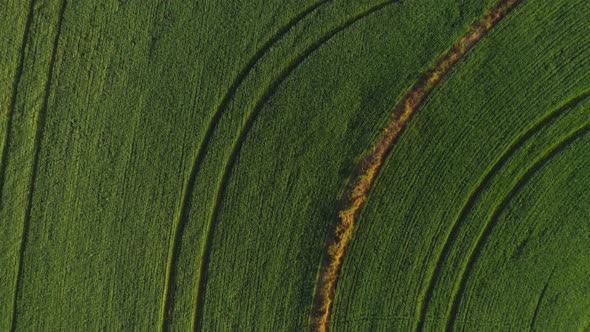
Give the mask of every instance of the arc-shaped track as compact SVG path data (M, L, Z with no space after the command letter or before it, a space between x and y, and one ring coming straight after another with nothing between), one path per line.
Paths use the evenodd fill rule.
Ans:
M219 208L223 199L228 182L231 175L231 171L236 161L242 146L256 118L266 103L274 94L280 85L313 53L339 33L345 30L357 22L370 15L398 2L400 0L390 0L374 6L352 17L337 27L330 31L311 45L295 58L289 64L271 84L262 96L256 103L252 111L249 115L236 140L233 145L229 159L224 168L221 180L217 187L216 198L213 207L213 211L206 230L206 239L203 245L203 258L200 266L196 308L194 329L197 331L202 331L202 324L204 301L207 279L207 270L209 263L211 252L212 240L219 212Z
M166 270L166 274L164 278L164 290L163 294L162 307L160 311L160 330L167 330L166 323L169 317L171 309L173 292L175 269L179 249L180 242L185 226L188 221L191 204L190 202L196 182L197 176L205 157L208 146L213 136L215 129L219 123L223 114L227 109L237 90L259 61L293 28L304 19L324 5L334 0L321 0L307 8L290 20L283 26L278 29L254 54L240 71L232 83L230 87L215 110L213 116L209 122L203 139L197 149L196 155L192 162L188 178L184 185L182 192L179 212L173 223L173 227L169 249Z
M502 200L500 204L496 206L485 224L483 231L476 241L474 247L469 254L467 263L462 269L460 273L458 287L455 287L451 300L452 304L448 317L446 331L453 331L460 303L465 290L469 274L472 272L486 242L498 221L502 213L509 204L512 199L522 190L535 174L539 171L553 158L563 151L570 145L590 132L590 123L587 123L572 131L542 154L539 158L535 160L527 170L521 174L508 193Z
M375 143L371 151L357 164L342 196L338 213L338 219L328 240L321 264L312 311L311 330L324 331L328 330L333 300L345 252L359 211L366 200L374 181L393 145L415 112L426 98L449 72L459 60L499 22L519 4L521 0L501 0L496 3L481 17L470 26L464 35L457 40L448 51L443 54L435 63L433 67L415 84L396 106L382 134Z
M436 256L436 264L434 270L428 277L427 286L424 291L420 294L418 304L418 322L416 330L419 331L424 329L426 314L431 301L436 283L435 282L441 272L444 265L444 258L447 257L453 244L459 235L461 226L464 222L480 196L495 177L515 153L520 149L538 133L553 123L562 115L579 105L590 97L590 91L587 91L569 101L562 106L552 111L543 117L532 126L517 137L500 156L489 170L478 182L475 188L469 195L458 215L452 223L450 231L445 238L443 246Z

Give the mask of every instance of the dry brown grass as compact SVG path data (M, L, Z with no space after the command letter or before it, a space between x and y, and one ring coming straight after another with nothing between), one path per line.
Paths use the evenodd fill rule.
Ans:
M500 0L485 14L471 25L464 35L455 42L439 59L435 64L412 88L396 106L389 121L371 150L357 165L353 174L342 196L338 213L338 219L333 232L329 238L320 269L312 312L311 330L316 331L327 331L330 318L332 305L340 270L346 249L350 240L358 211L366 200L374 180L392 146L412 116L426 98L456 63L492 28L514 8L522 0Z

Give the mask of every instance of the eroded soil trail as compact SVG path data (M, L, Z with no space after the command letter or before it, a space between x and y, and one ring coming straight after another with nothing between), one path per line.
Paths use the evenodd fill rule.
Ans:
M328 331L329 323L334 296L339 274L346 248L349 242L358 212L365 201L372 185L384 161L392 146L414 113L442 79L461 58L499 22L523 0L499 0L481 17L471 25L464 35L457 40L436 62L409 91L396 106L382 133L366 156L361 159L355 168L353 175L349 181L341 198L338 213L338 219L328 239L323 259L321 263L312 309L311 330L316 331Z

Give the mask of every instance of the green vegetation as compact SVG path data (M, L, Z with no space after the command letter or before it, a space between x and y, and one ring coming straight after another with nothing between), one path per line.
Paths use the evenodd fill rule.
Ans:
M395 106L422 75L495 1L381 0L76 1L0 0L0 331L77 331L230 330L297 331L309 329L315 287L327 238L338 217L339 199L357 163L380 135ZM352 233L336 291L331 324L335 330L439 330L447 327L459 330L578 330L590 327L588 274L590 150L590 56L589 4L585 1L525 0L453 67L408 123L379 172Z
M559 190L584 191L580 176L588 173L587 152L583 151L585 136L579 138L563 152L578 148L569 162L561 154L536 166L536 160L551 152L553 145L565 140L571 131L588 124L589 61L583 56L589 30L582 24L590 9L582 2L563 4L547 1L526 1L501 23L455 69L417 114L395 147L362 215L343 268L335 305L335 325L343 330L391 328L414 329L423 314L426 331L444 329L450 318L454 328L471 330L492 329L522 330L528 328L540 293L554 268L553 300L543 300L556 305L540 307L535 328L546 330L576 330L584 327L586 317L581 313L561 319L546 312L565 310L569 313L572 302L556 299L557 294L577 292L576 308L584 308L587 292L580 286L573 292L571 282L559 282L569 271L588 268L566 260L561 250L548 251L544 246L559 245L572 250L582 250L577 239L545 234L547 230L562 223L577 228L584 237L588 200L563 201L564 194L555 196ZM561 168L562 175L540 179L551 167ZM510 233L503 237L498 229L517 226L520 233ZM586 206L570 215L565 212L569 204ZM540 205L539 196L551 196L554 202ZM534 205L531 216L522 215ZM517 197L522 197L527 203L517 204ZM563 177L574 182L566 185Z

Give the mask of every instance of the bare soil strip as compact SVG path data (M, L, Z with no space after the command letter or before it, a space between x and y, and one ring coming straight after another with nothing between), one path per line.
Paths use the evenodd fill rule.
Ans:
M382 134L377 140L368 154L360 160L355 169L351 178L348 183L340 201L340 206L338 210L338 220L333 231L328 239L323 259L321 263L312 310L311 327L312 331L328 331L329 323L334 296L345 251L350 239L358 211L366 200L373 182L392 146L412 116L426 98L457 62L480 40L515 7L523 0L500 0L487 11L488 12L472 24L463 36L458 39L439 59L434 65L411 89L401 100L396 107Z

